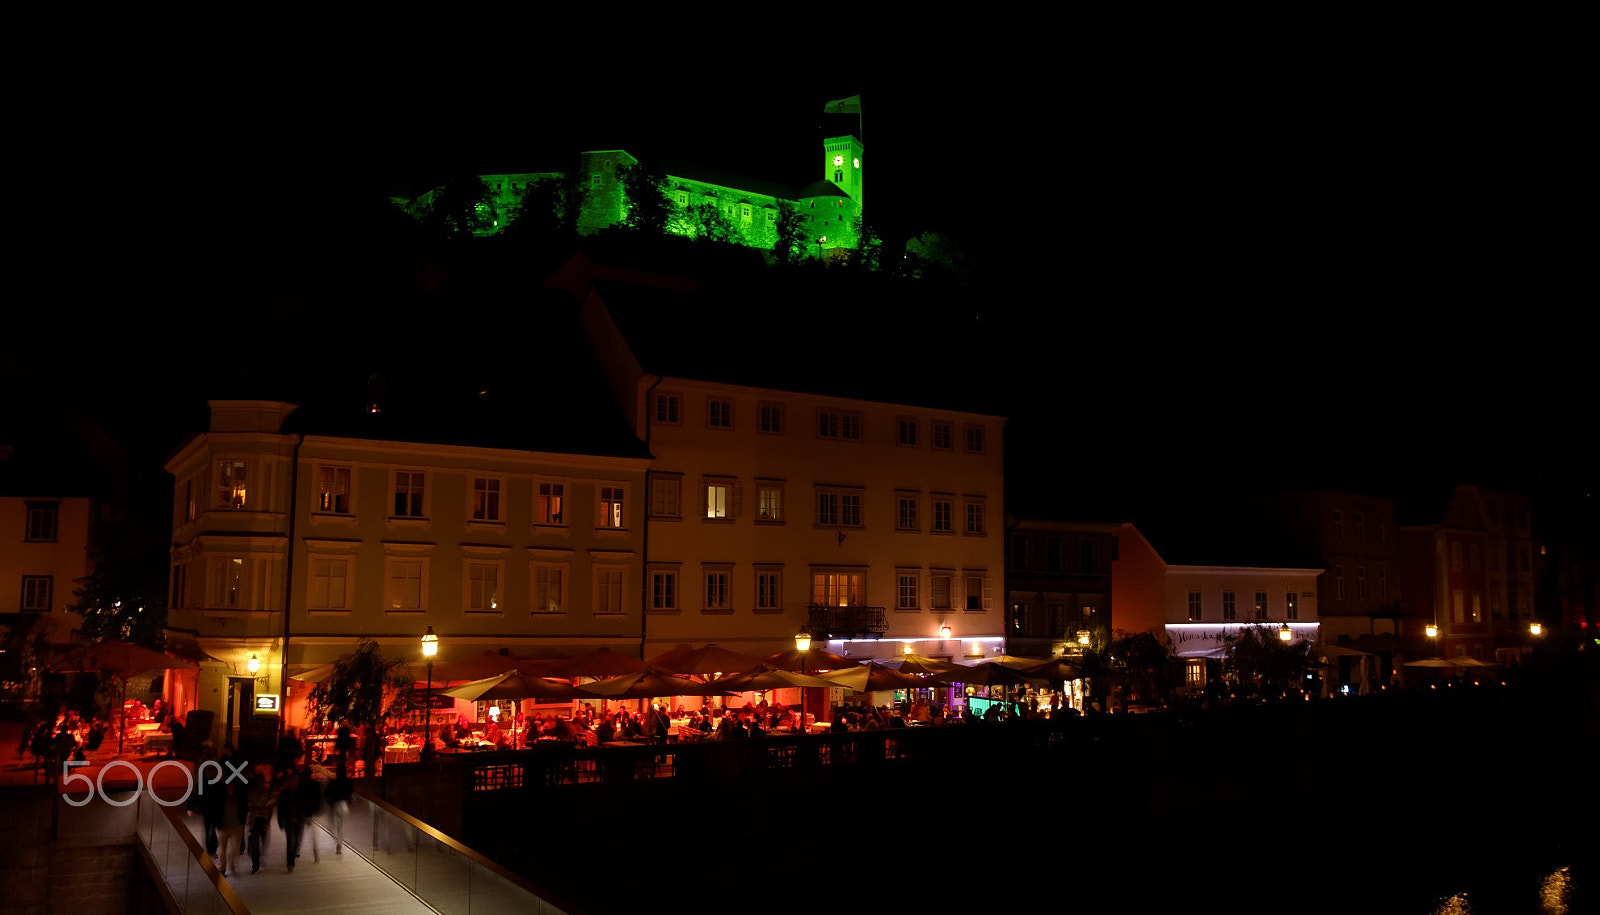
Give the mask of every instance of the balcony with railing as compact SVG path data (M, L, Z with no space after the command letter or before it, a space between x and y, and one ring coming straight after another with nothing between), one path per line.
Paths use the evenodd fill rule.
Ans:
M885 607L861 606L834 606L813 604L808 607L807 626L813 637L819 639L852 637L857 638L876 638L889 631Z

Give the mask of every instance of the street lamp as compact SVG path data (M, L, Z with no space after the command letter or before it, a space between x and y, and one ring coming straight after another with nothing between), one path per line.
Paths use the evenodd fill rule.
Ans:
M427 674L428 683L426 688L424 741L419 754L419 760L428 761L433 758L433 749L431 743L431 723L432 713L431 700L433 659L437 655L439 639L430 625L421 638L422 652L427 662Z
M806 663L811 641L811 635L808 628L803 625L798 631L794 638L797 651L800 655L802 676L806 674ZM805 689L802 685L800 689L800 713L797 725L797 730L803 732L807 731L805 715Z
M1282 642L1287 643L1292 640L1293 634L1291 629L1287 622L1284 622L1278 630L1278 637Z
M260 667L260 663L255 653L252 653L247 663L247 669L252 676L258 673Z
M1532 622L1529 627L1530 634L1534 636L1542 636L1542 625L1538 622Z

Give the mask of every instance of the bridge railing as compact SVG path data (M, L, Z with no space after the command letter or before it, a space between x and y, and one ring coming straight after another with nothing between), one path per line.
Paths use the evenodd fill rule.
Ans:
M219 870L181 819L183 804L164 803L151 789L128 792L132 796L125 799L116 796L124 792L109 793L95 802L116 806L132 803L136 806L137 848L144 861L160 879L160 887L173 909L186 915L250 915L250 910L221 875Z
M548 891L540 890L503 867L382 800L357 793L351 800L343 828L343 843L443 915L582 915L569 903L552 901Z

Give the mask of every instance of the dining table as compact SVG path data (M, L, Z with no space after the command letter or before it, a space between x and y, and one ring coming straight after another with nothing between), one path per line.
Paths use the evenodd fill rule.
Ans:
M420 744L411 744L397 743L386 746L384 754L384 763L391 763L413 762L418 761L420 752Z

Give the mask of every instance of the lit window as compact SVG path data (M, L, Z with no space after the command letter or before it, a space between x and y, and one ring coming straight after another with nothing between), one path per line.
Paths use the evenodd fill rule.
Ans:
M317 511L323 513L346 514L350 512L351 472L350 467L321 466L318 473Z
M555 482L541 482L538 488L538 498L537 515L539 524L548 525L564 525L563 509L564 489L564 484Z
M1254 611L1256 620L1266 620L1268 612L1268 596L1266 591L1256 591L1255 596Z
M705 518L723 520L730 518L733 485L726 482L708 482L705 487L706 501Z
M758 482L758 510L757 521L766 522L781 522L783 518L783 487L781 483L773 482Z
M246 464L242 461L225 460L219 463L218 478L218 507L225 509L244 509L246 505Z
M1285 615L1288 620L1298 620L1298 593L1291 591L1286 594L1286 608Z
M814 572L812 576L813 580L813 603L823 606L861 606L864 602L863 598L865 591L865 572Z
M598 527L620 529L624 527L625 515L625 489L620 486L601 486L599 490L599 500Z

